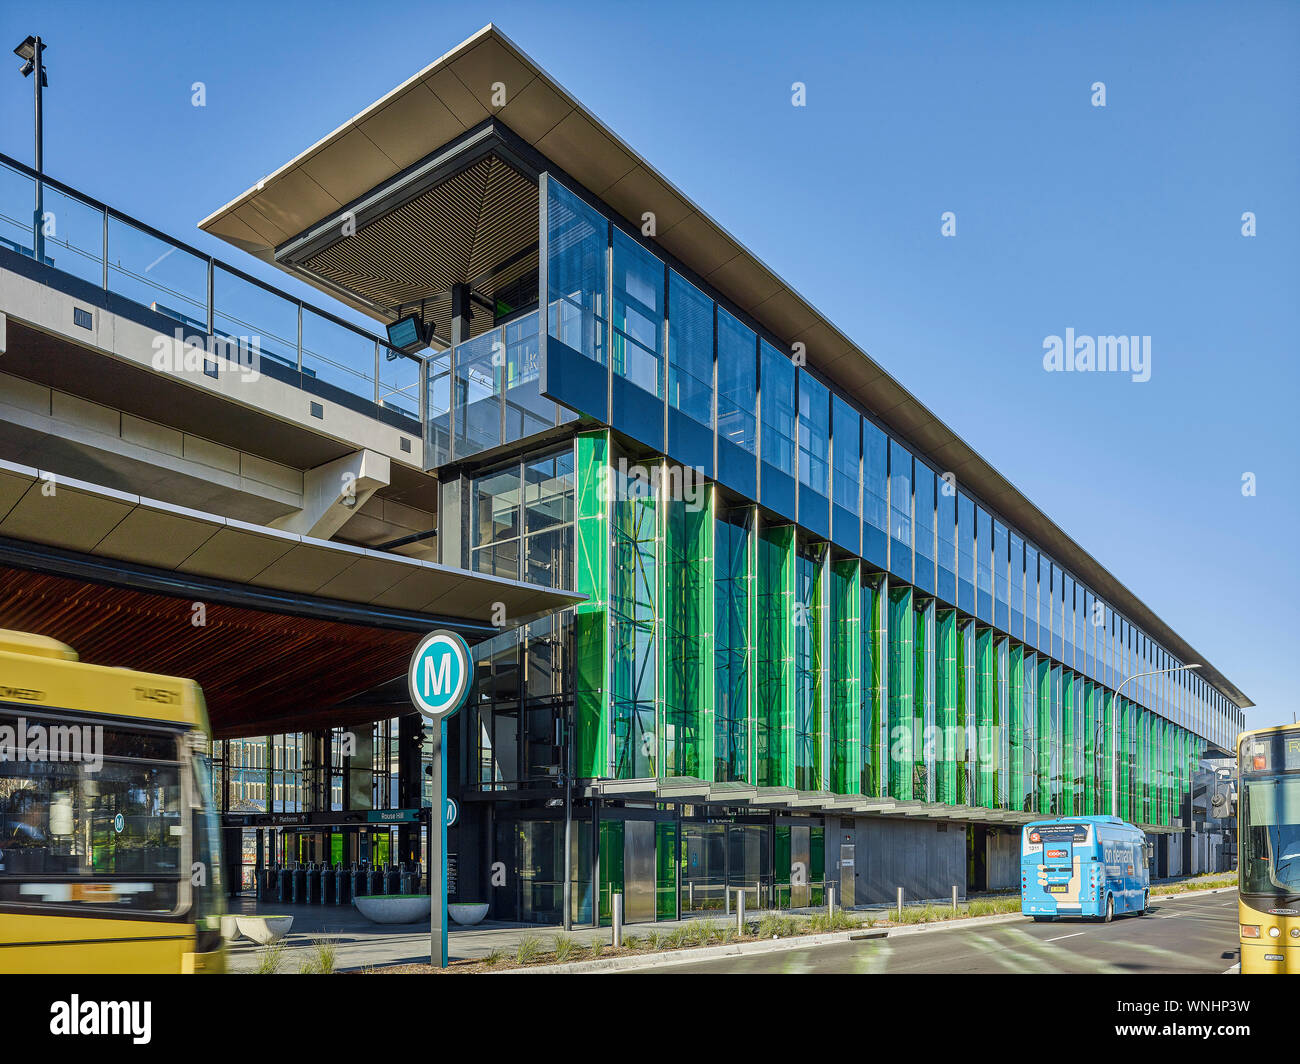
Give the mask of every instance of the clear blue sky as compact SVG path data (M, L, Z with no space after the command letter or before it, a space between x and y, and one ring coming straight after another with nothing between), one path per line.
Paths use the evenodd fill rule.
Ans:
M1260 705L1246 717L1251 727L1292 719L1300 606L1297 362L1300 214L1300 4L1073 4L507 3L70 3L11 0L0 13L0 56L30 32L49 42L45 164L51 175L237 264L245 257L194 229L199 220L490 20L852 337ZM1043 338L1069 328L1086 335L1137 334L1152 337L1152 380L1043 372ZM10 56L0 79L0 150L31 162L30 88ZM940 236L941 212L957 212L957 237ZM249 260L242 265L291 289L292 281ZM791 107L790 85L807 83L807 108ZM206 82L207 107L190 106L192 82ZM1242 212L1257 213L1258 236L1240 235ZM1107 107L1090 106L1092 82L1106 83ZM1257 475L1257 496L1242 497L1242 473Z

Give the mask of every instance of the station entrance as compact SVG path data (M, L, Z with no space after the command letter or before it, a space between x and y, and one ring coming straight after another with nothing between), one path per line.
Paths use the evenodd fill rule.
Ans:
M393 809L364 813L302 814L226 814L222 817L225 832L228 894L261 901L285 904L348 904L356 894L428 894L430 882L427 872L427 809ZM449 854L449 864L455 864L455 852Z

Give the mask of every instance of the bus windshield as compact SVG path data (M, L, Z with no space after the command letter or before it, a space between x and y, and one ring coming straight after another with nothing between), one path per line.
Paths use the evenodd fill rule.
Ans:
M175 909L182 893L186 804L176 735L157 731L87 725L46 714L18 714L0 709L0 881L0 903L45 906L91 906L169 913ZM53 749L54 737L81 733L75 759Z
M1300 896L1300 774L1243 775L1241 806L1239 812L1242 842L1241 893L1273 896Z

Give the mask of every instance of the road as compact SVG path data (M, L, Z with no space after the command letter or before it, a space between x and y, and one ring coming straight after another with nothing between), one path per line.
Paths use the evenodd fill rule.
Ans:
M1233 891L1187 899L1155 898L1150 912L1144 917L1118 917L1110 924L1074 921L1036 923L1030 920L845 943L652 969L649 974L877 974L944 973L967 974L1121 974L1144 973L1219 974L1237 963L1237 894Z

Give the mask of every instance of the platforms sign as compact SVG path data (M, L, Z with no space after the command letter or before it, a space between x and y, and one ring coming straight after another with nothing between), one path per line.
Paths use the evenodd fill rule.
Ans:
M468 646L461 636L446 630L437 630L423 637L412 656L408 671L408 684L411 701L423 716L436 720L451 716L461 708L467 699L472 673L472 663Z

